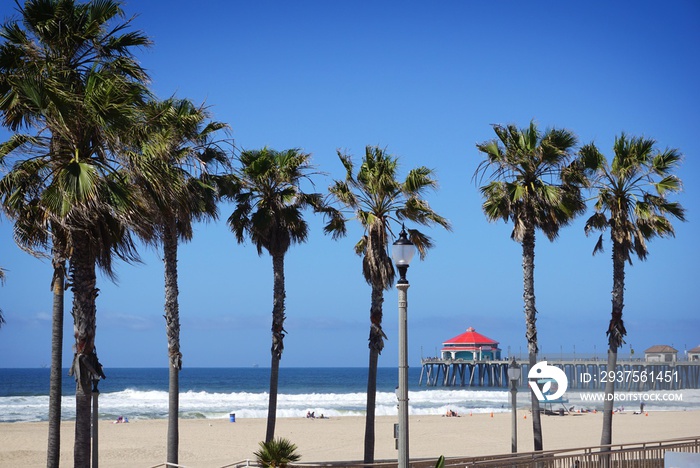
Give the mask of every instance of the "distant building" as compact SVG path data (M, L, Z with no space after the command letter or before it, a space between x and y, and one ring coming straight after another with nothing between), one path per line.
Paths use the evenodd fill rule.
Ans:
M645 350L645 361L650 362L673 362L677 361L677 350L671 346L665 345L655 345Z
M700 361L700 345L688 351L687 356L689 361Z
M441 358L447 360L469 360L473 361L490 360L501 360L501 350L498 346L498 342L476 332L473 327L469 327L466 332L452 338L443 343L443 347L441 350Z

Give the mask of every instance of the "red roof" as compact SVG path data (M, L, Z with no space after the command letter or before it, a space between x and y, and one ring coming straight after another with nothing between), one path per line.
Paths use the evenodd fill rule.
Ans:
M473 327L469 327L466 332L459 335L444 342L443 345L453 344L464 345L498 345L498 342L487 337L479 333L477 333Z
M645 350L645 353L677 353L676 349L668 345L655 345Z

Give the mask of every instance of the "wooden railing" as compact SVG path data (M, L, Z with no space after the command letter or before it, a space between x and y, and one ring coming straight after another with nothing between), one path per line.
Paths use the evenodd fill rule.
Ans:
M445 459L445 468L455 468L469 467L488 468L515 467L520 468L596 468L602 467L619 468L663 468L665 453L669 451L700 454L700 436L693 437L650 442L611 445L609 451L601 451L607 446L598 446L559 450L473 457L454 457ZM382 461L371 464L365 464L359 461L335 461L333 462L298 463L289 464L289 468L317 468L321 467L348 468L397 468L397 461ZM408 465L413 468L434 468L437 458L433 459L412 459ZM242 460L237 462L225 465L219 468L260 467L255 461ZM181 465L163 463L152 467L185 468Z
M445 467L466 467L493 468L507 467L527 468L597 468L603 466L618 468L664 468L664 455L668 451L691 453L700 453L700 436L695 437L651 442L611 445L609 451L602 452L603 446L586 447L572 449L474 457L454 457L445 459ZM397 461L385 461L372 464L357 462L297 463L288 465L295 468L339 467L354 468L392 468L397 466ZM411 468L433 468L438 457L432 459L410 460Z

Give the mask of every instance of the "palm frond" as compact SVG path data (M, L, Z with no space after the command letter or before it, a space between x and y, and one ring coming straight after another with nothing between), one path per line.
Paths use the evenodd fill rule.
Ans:
M366 252L367 242L367 236L363 235L360 239L355 245L354 248L354 252L359 256L364 256Z
M669 192L677 192L681 190L682 186L680 179L674 175L668 175L659 181L652 184L656 189L657 193L662 196L666 195L668 191Z
M433 177L433 171L424 166L423 166L410 170L402 186L403 192L409 197L415 197L423 193L425 189L437 189L437 182Z
M603 234L601 234L598 239L594 247L593 251L593 255L603 251Z
M609 221L605 213L601 212L596 212L586 222L584 230L586 235L588 235L593 231L603 231L609 227Z
M433 243L431 238L423 233L417 230L413 229L407 229L409 239L414 245L419 254L420 259L423 260L426 258L427 251L433 247Z
M677 149L666 149L665 151L657 153L652 159L651 166L654 173L659 176L663 177L678 166L679 166L682 159L681 155Z

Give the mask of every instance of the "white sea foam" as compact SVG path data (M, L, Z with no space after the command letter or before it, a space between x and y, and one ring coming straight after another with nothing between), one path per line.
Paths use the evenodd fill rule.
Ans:
M442 389L431 389L409 392L409 410L411 415L442 415L449 409L460 414L502 412L511 410L508 390ZM268 396L267 392L253 393L244 392L218 393L188 391L180 394L180 414L182 418L200 418L215 419L228 418L231 412L235 413L237 418L263 418L267 416ZM303 394L278 394L277 418L304 417L309 410L328 417L359 416L365 414L366 398L365 393L305 393ZM139 391L127 389L123 391L101 393L99 397L99 412L102 419L111 419L123 415L133 419L158 419L167 417L168 395L166 391ZM11 396L0 398L0 422L27 421L42 421L48 418L48 396ZM700 389L673 391L682 396L682 400L670 402L662 401L646 402L646 409L651 411L668 410L700 410ZM397 401L394 392L378 392L376 400L376 415L381 416L397 414ZM566 393L567 405L579 408L602 409L602 402L585 401L576 389ZM71 419L75 418L75 400L73 396L64 396L62 400L62 419ZM521 390L518 394L518 407L529 408L529 394ZM630 411L639 404L629 403L615 406L626 406Z

